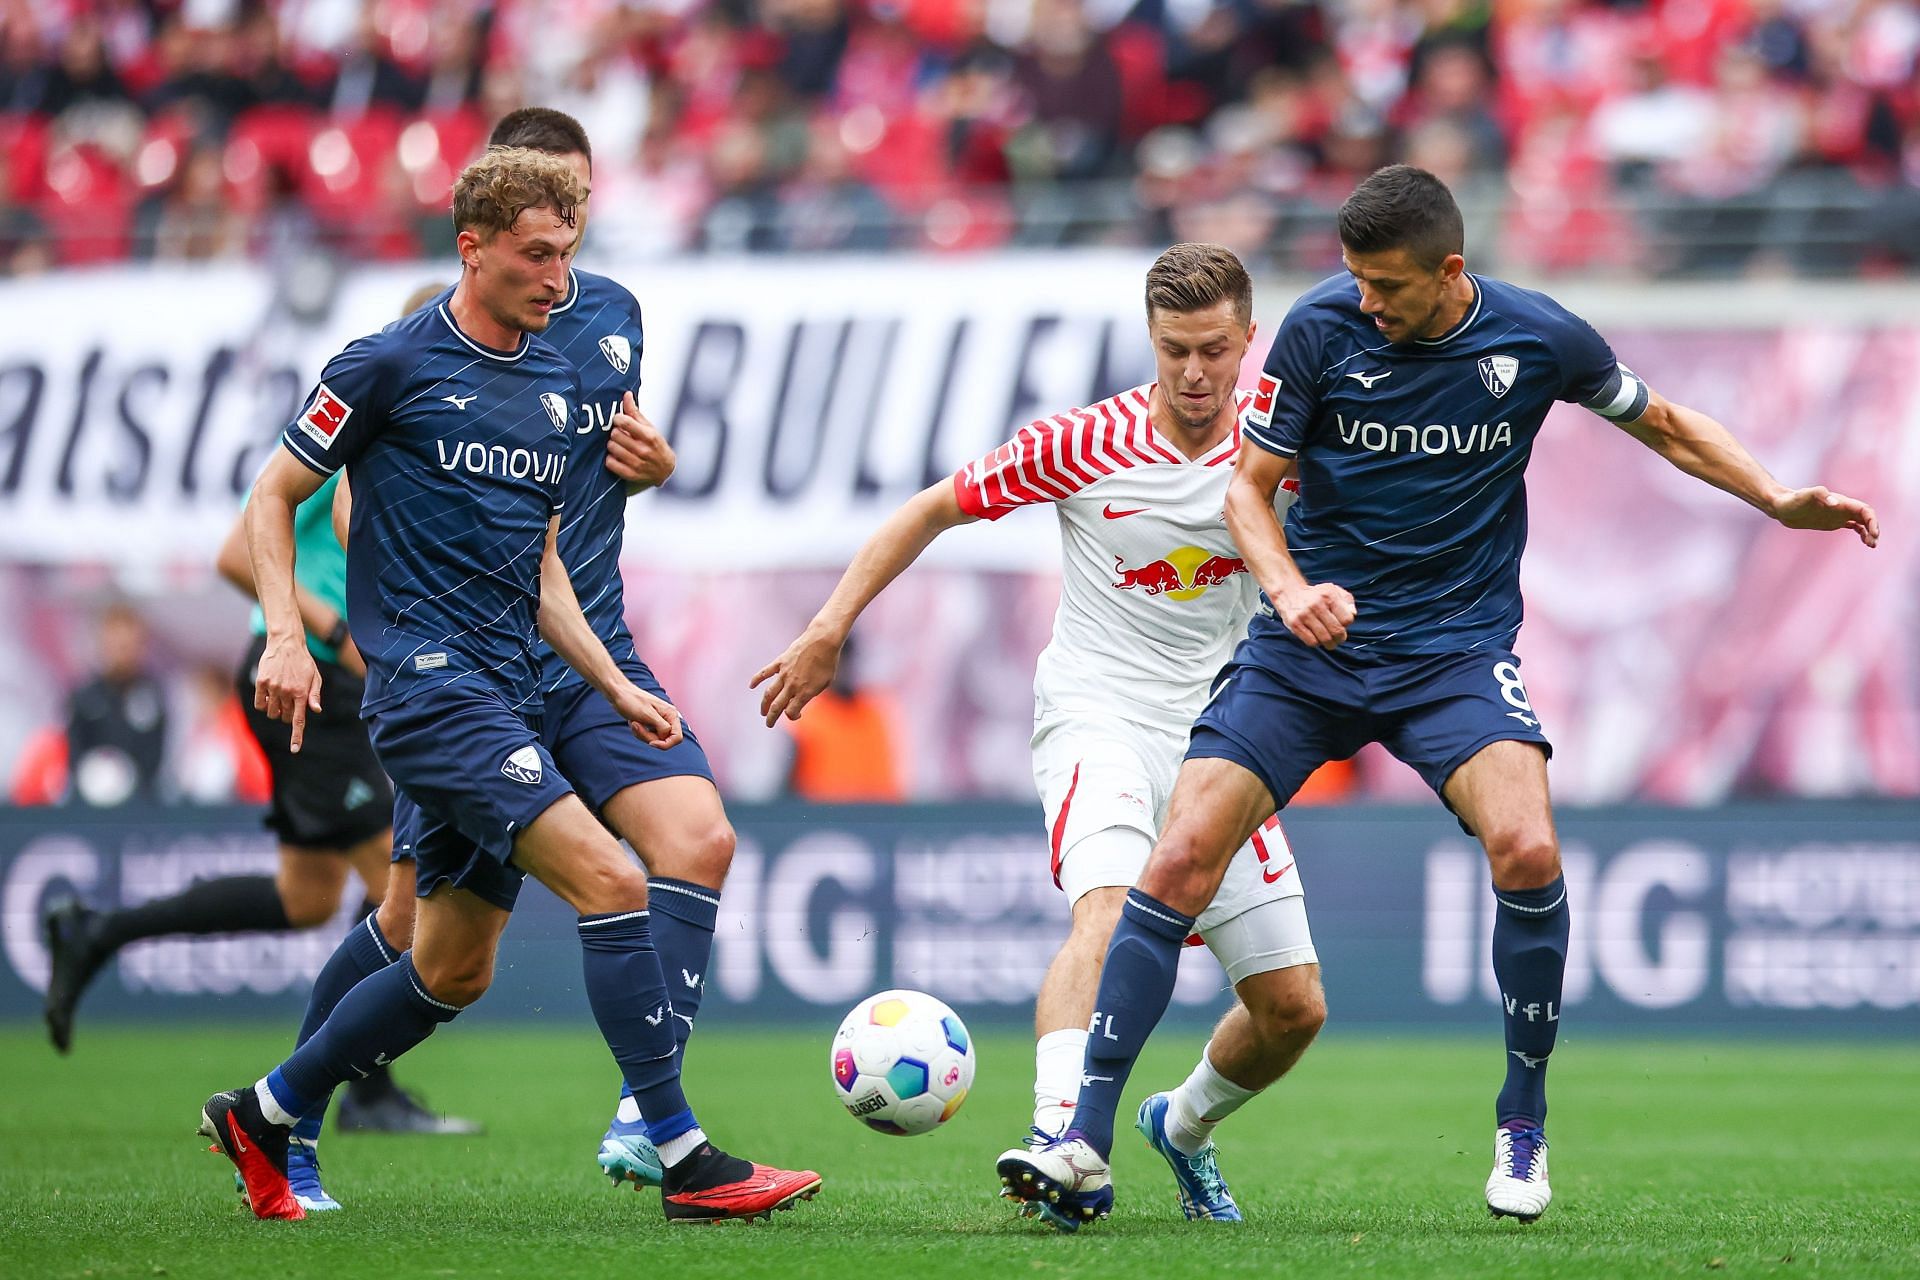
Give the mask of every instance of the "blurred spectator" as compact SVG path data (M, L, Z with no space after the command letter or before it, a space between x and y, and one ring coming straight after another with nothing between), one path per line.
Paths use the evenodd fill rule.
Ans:
M15 200L14 161L11 152L0 150L0 276L32 275L53 265L52 252L45 221L35 210Z
M1723 270L1755 265L1755 236L1805 270L1906 260L1899 212L1918 185L1907 153L1919 105L1920 5L1913 0L1217 0L646 0L68 0L0 0L0 138L11 162L12 204L0 193L0 269L25 270L50 256L16 249L40 228L11 210L35 208L66 263L152 251L153 237L125 234L134 193L154 191L166 149L232 139L229 200L247 216L296 225L295 201L328 249L391 256L420 241L422 213L444 214L453 155L424 163L414 116L461 139L528 100L576 114L597 142L596 186L660 208L622 207L602 227L622 250L781 248L1157 242L1176 233L1171 208L1288 268L1322 271L1338 259L1325 218L1360 176L1402 158L1436 169L1458 186L1476 230L1518 224L1516 266ZM1853 246L1818 259L1781 242L1812 226ZM851 211L886 207L895 229L883 238L846 232ZM1746 245L1719 261L1688 246L1724 234ZM254 252L279 234L249 229ZM191 257L220 250L192 236Z
M1081 0L1035 0L1029 42L1017 60L1015 78L1025 97L1031 123L1011 142L1016 172L1030 179L1064 181L1107 176L1117 153L1122 112L1119 73L1104 42L1087 21Z
M113 604L103 613L99 633L99 673L70 694L66 737L71 771L70 801L88 806L111 807L137 799L151 801L159 798L167 728L167 710L162 686L147 670L147 631L140 614L127 604Z
M854 174L836 126L830 119L822 119L811 130L808 154L799 175L782 193L783 249L800 252L875 251L889 247L892 237L893 211L877 190Z
M179 744L172 773L183 801L205 804L243 803L264 805L271 797L271 776L265 755L250 730L234 688L231 670L205 664L195 669L191 678L192 718Z
M155 260L204 262L237 256L246 248L245 224L230 201L223 173L222 150L209 144L194 147L179 167L172 183L164 192L148 197L136 213L135 238Z
M792 793L803 800L827 803L896 803L906 799L903 772L898 759L894 709L890 699L858 681L859 652L850 640L843 648L834 682L811 702L797 721L784 721L795 742L789 785Z

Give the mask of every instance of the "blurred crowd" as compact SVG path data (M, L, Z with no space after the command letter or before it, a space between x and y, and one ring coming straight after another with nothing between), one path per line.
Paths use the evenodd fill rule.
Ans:
M1324 264L1327 210L1372 167L1405 158L1454 181L1505 254L1550 269L1629 267L1652 228L1734 246L1791 243L1796 267L1850 271L1902 267L1920 254L1913 193L1920 185L1920 0L648 0L0 0L0 271L133 257L204 261L316 243L359 258L404 258L444 249L448 182L502 111L533 101L561 107L584 121L596 145L596 221L622 251L801 251L1220 239L1281 267Z

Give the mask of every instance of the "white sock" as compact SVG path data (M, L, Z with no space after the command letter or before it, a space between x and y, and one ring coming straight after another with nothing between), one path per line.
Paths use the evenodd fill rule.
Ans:
M1056 1134L1063 1130L1071 1119L1081 1086L1088 1032L1077 1027L1049 1032L1037 1041L1034 1095L1034 1125L1047 1132Z
M658 1144L657 1148L664 1167L672 1168L700 1147L708 1139L702 1129L697 1126L686 1133Z
M291 1114L280 1105L270 1089L267 1079L263 1077L253 1087L262 1112L266 1119L273 1124L290 1127L297 1123L300 1117Z
M636 1100L631 1094L621 1096L617 1107L616 1118L619 1123L626 1124L633 1124L639 1122L642 1116Z
M1206 1144L1218 1123L1256 1096L1258 1090L1248 1090L1228 1080L1217 1071L1204 1051L1189 1077L1171 1093L1166 1125L1169 1141L1185 1155L1194 1155Z

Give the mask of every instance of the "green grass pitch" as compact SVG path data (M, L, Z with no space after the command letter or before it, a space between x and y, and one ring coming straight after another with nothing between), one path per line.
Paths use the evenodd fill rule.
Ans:
M1554 1206L1533 1226L1489 1219L1482 1204L1499 1048L1483 1042L1331 1032L1292 1076L1221 1129L1224 1167L1249 1220L1238 1227L1181 1220L1164 1166L1124 1127L1116 1152L1117 1216L1069 1239L1017 1218L995 1195L994 1157L1025 1132L1031 1043L1011 1032L982 1037L977 1087L962 1113L941 1132L910 1140L873 1135L843 1114L829 1093L826 1025L804 1032L705 1027L690 1054L690 1092L716 1139L754 1158L822 1171L822 1196L764 1224L668 1229L653 1193L611 1188L592 1162L613 1090L612 1068L589 1028L559 1032L480 1024L446 1029L405 1061L402 1077L444 1108L484 1119L490 1132L478 1140L326 1136L327 1184L349 1209L296 1224L255 1222L232 1195L229 1167L191 1136L202 1097L250 1078L277 1059L285 1035L261 1028L83 1025L73 1058L56 1059L35 1026L0 1027L0 1274L9 1277L485 1277L921 1277L1462 1276L1920 1276L1920 1058L1911 1043L1622 1042L1566 1036L1554 1066ZM1165 1033L1142 1063L1127 1103L1181 1078L1199 1041L1192 1033Z

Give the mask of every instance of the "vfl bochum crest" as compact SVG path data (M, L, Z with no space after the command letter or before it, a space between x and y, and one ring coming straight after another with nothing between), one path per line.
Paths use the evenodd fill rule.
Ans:
M631 359L631 345L623 335L613 334L600 338L599 347L602 352L619 373L624 374L629 370Z
M550 392L541 394L540 398L556 430L564 434L566 430L569 413L567 403L562 395Z
M508 778L529 785L539 784L542 776L542 764L539 754L533 745L529 744L518 749L510 755L501 767L501 773Z
M1478 363L1479 374L1483 382L1496 398L1503 397L1516 381L1518 370L1518 361L1514 356L1484 356Z

